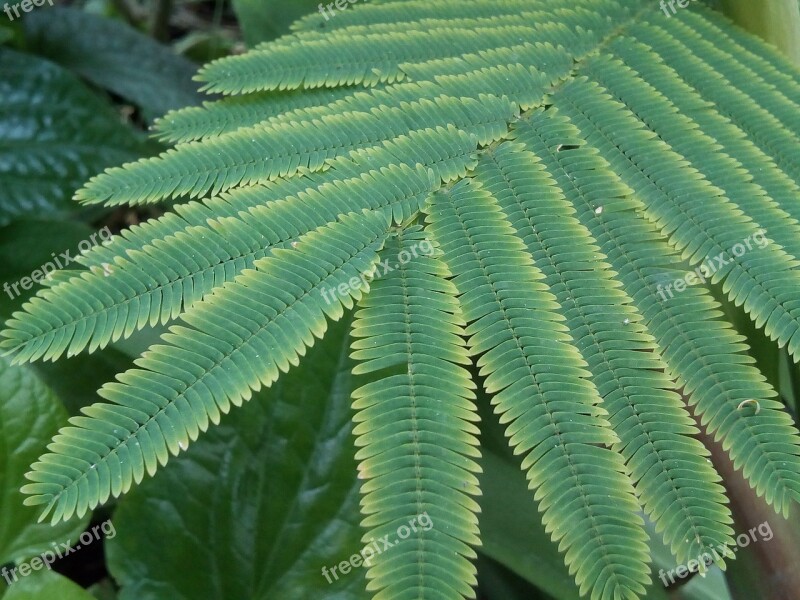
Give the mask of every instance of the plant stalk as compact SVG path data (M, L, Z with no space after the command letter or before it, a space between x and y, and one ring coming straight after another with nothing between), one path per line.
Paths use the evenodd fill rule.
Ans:
M800 66L800 0L722 0L722 6L725 13L741 26L749 31L758 35L775 46L792 59L794 63Z

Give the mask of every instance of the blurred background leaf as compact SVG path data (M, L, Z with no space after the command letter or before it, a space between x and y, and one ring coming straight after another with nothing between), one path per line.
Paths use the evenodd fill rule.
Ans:
M6 48L0 48L0 227L21 216L65 216L78 207L71 199L72 193L87 179L107 167L135 159L151 149L152 143L123 123L120 115L91 91L72 73L48 61Z
M35 572L11 586L2 600L94 600L93 596L85 590L60 574L47 570Z
M197 92L199 85L191 80L197 69L195 64L174 52L170 47L159 43L122 22L108 19L79 10L55 7L49 10L33 11L24 21L28 50L59 64L98 86L110 91L142 109L145 121L149 123L169 110L200 103L209 96Z
M774 45L793 60L795 64L800 65L800 0L720 0L722 8L726 14L741 26L756 34Z
M0 357L0 455L3 459L0 466L0 566L29 559L46 550L52 550L52 542L61 543L76 539L88 523L89 516L52 527L48 522L37 524L39 509L23 506L24 497L18 489L25 481L24 475L43 452L51 438L66 421L67 413L58 398L43 384L29 367L11 366L6 359ZM5 586L5 581L0 578L0 587Z

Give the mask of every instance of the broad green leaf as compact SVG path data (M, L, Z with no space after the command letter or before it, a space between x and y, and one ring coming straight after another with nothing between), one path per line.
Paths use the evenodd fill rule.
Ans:
M170 49L121 22L100 17L81 10L56 7L52 9L36 11L27 16L24 23L30 50L61 65L101 87L109 90L142 108L148 122L172 109L200 103L205 96L197 92L198 85L191 81L197 66Z
M34 374L32 368L11 366L4 358L0 359L0 466L0 565L26 560L52 548L53 543L65 543L76 538L84 528L89 518L73 521L53 527L48 524L38 524L38 510L23 505L24 496L18 491L24 482L24 473L28 471L31 463L44 451L47 444L58 428L66 423L67 415L60 401Z
M550 596L546 595L535 586L512 572L499 563L490 559L480 553L477 560L478 578L478 595L483 600L521 600L550 600Z
M481 515L482 553L500 563L546 592L558 600L579 600L578 590L555 546L545 533L533 503L532 492L528 491L524 476L519 468L497 455L484 449L482 453L482 468L481 485L483 496L480 501L482 511Z
M42 217L48 214L63 215L74 209L71 200L72 194L87 178L109 166L141 156L150 145L121 121L120 116L69 72L45 60L0 47L0 191L0 225L5 225L16 218L27 215Z
M107 546L110 571L122 587L120 600L257 600L318 598L348 600L365 599L363 569L356 569L329 585L321 570L344 561L361 549L356 478L349 408L350 382L347 342L342 338L348 323L339 323L310 351L303 364L282 377L275 386L231 413L160 472L120 502L114 521L118 535Z
M3 597L3 600L93 600L93 596L85 590L67 578L55 572L47 570L41 570L21 579L16 583L14 583Z

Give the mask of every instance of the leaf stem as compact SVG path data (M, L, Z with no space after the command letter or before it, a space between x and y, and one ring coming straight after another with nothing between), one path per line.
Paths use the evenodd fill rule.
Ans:
M741 26L751 32L756 34L777 47L800 66L800 1L796 0L722 0L723 11Z

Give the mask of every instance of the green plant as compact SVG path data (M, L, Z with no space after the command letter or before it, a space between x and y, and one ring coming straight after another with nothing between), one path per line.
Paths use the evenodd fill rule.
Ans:
M172 151L95 176L76 196L84 204L120 205L196 199L81 256L83 270L62 273L9 321L3 345L20 362L93 351L145 327L181 319L125 373L99 391L107 403L92 405L60 432L30 474L25 491L55 522L81 515L153 474L231 409L296 365L329 325L355 306L353 357L363 384L353 393L365 540L381 537L426 511L435 525L371 564L367 577L376 597L473 597L479 506L476 388L486 391L527 476L548 532L557 543L581 591L595 599L641 598L650 579L647 537L639 511L642 507L680 563L733 543L730 510L691 413L722 444L755 490L783 514L800 493L800 439L793 423L706 285L666 287L685 278L687 268L715 263L693 278L707 278L794 358L800 348L798 182L800 74L781 56L706 9L684 10L670 18L644 0L451 1L411 0L358 5L327 20L319 14L298 21L294 35L207 65L199 74L207 89L229 97L169 114L157 123L160 138L180 143ZM424 241L437 251L407 260Z

